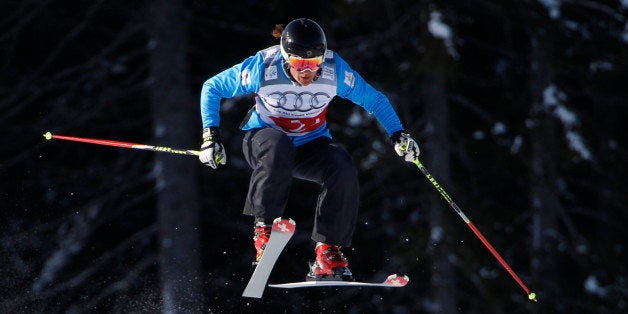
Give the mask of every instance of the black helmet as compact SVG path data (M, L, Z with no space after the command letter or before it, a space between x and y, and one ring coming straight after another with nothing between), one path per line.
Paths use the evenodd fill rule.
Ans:
M281 40L281 52L285 60L287 60L289 55L291 55L303 58L310 58L324 56L326 49L326 38L322 29L317 23L312 20L304 18L299 18L288 23L282 33Z

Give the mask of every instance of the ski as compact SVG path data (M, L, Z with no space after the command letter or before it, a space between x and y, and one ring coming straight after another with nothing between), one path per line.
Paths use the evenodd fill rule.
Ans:
M282 219L281 217L274 220L271 233L261 258L254 271L242 295L244 297L261 298L262 296L272 269L280 254L294 233L295 232L296 224L292 219Z
M409 281L409 277L405 275L401 276L394 274L389 276L388 276L386 280L380 283L361 282L347 281L332 281L328 280L308 281L288 283L278 284L269 284L269 287L278 288L284 288L288 289L297 288L316 287L335 286L350 286L357 287L355 286L378 287L402 287L406 285Z

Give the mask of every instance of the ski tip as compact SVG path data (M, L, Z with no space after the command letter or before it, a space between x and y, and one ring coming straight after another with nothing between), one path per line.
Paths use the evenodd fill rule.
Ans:
M290 219L291 218L286 219L279 217L273 221L272 229L279 232L288 234L292 234L294 233L296 228L296 224L294 220Z
M401 276L396 274L391 274L393 275L388 276L384 283L391 286L402 287L406 285L409 281L409 277L406 275Z
M46 140L51 140L52 138L53 137L51 132L47 132L44 134L43 135Z

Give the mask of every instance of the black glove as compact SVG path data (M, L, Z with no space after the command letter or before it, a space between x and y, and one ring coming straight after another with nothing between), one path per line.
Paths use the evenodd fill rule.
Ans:
M393 144L394 149L399 156L403 157L405 161L414 162L418 157L420 153L419 147L415 140L413 140L411 136L403 130L395 131L391 136L391 140Z
M199 160L206 165L212 167L210 168L216 169L220 166L225 165L227 160L226 153L223 144L222 144L218 127L211 127L207 128L204 128L202 133L203 141L200 151L199 156Z

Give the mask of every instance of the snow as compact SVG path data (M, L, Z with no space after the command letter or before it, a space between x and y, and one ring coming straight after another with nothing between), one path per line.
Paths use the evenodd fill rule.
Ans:
M543 92L543 104L547 107L551 107L556 106L561 102L559 101L563 101L566 99L566 95L559 90L554 84L550 84Z
M442 22L442 15L439 11L435 11L430 14L430 20L428 24L428 28L430 32L434 37L445 40L451 40L451 29L449 26Z
M371 169L376 166L377 163L379 159L378 156L378 154L374 152L372 152L361 161L360 166L363 169Z
M348 118L348 120L347 122L349 126L354 127L362 126L365 123L362 115L358 110L353 110L351 114Z
M472 135L475 140L481 140L485 138L485 134L484 132L480 130L475 130Z
M509 63L506 59L502 58L495 63L494 68L495 73L502 77L506 75L506 71L508 70Z
M579 154L583 159L588 160L592 160L592 155L590 151L586 146L580 134L576 132L572 131L567 131L566 136L570 148Z
M420 220L421 216L420 212L418 211L412 211L408 217L409 221L412 222L418 222Z
M510 148L510 152L513 154L516 154L520 152L523 145L523 140L522 136L519 135L515 137L512 144Z
M444 232L442 228L439 226L434 226L431 231L430 238L433 242L440 242L440 241L442 238Z
M563 104L567 99L566 95L561 91L554 84L550 84L543 92L543 104L547 109L551 110L554 116L562 123L565 130L565 137L571 150L577 153L582 158L586 160L592 160L593 156L588 148L579 132L576 130L579 125L579 120L576 114L570 110Z
M72 258L83 248L83 244L85 240L90 234L91 230L88 224L88 219L84 216L78 215L73 218L72 224L65 224L61 226L57 232L61 240L59 246L45 262L39 276L34 282L32 286L33 291L37 294L43 292L48 285L54 284L60 271L69 264ZM87 209L87 218L96 216L101 207L94 205Z
M559 18L561 14L560 8L561 4L561 0L539 0L540 3L547 8L549 15L551 19L555 20Z
M590 294L596 295L602 297L606 296L607 292L607 289L601 286L600 285L597 279L594 275L591 275L585 280L584 285L585 291L589 293Z
M579 122L576 116L573 112L569 110L565 107L561 105L557 105L554 111L554 115L558 117L565 126L570 127L577 125Z
M567 28L573 31L578 31L580 27L578 23L574 21L569 20L565 20L564 22L563 20L563 25Z
M591 62L589 66L589 68L591 72L607 71L611 71L615 68L611 62L600 60L596 60L598 61Z
M499 272L497 269L485 267L482 267L479 271L481 277L487 279L494 279L498 277L499 276Z
M452 32L450 27L442 21L442 14L438 11L433 11L430 15L430 20L428 23L428 30L435 38L442 39L446 47L449 54L456 60L457 60L459 56L454 46L452 39Z
M583 244L580 244L576 246L576 252L578 252L580 254L587 254L589 250L587 245Z
M500 135L505 133L507 128L505 124L501 122L496 122L493 126L491 133L494 135Z
M398 69L401 71L407 71L412 69L412 64L410 62L406 61L403 61L399 64Z
M154 133L156 137L161 137L167 134L167 127L162 123L156 123L154 127Z

